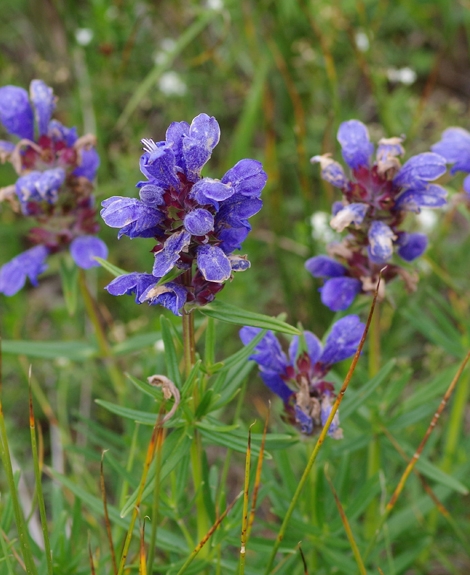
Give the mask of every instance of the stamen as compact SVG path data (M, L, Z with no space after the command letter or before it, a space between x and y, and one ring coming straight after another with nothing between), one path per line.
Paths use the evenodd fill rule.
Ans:
M144 152L145 151L151 153L157 149L157 145L155 143L152 139L142 139L141 142L143 145Z

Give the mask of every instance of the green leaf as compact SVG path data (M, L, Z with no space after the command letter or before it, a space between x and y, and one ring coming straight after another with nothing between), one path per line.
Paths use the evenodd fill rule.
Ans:
M149 412L146 412L125 407L100 399L96 399L95 402L109 411L124 418L146 425L154 426L158 416L157 412L153 414ZM166 422L173 427L175 426L175 421Z
M140 390L147 395L154 398L157 401L161 402L164 398L162 388L151 385L136 378L127 373L125 374L132 383Z
M299 335L300 331L296 328L276 318L253 312L250 312L229 304L215 300L206 306L199 309L202 313L209 317L230 323L243 326L252 326L284 333L292 335Z
M342 423L350 414L355 412L375 390L376 388L380 386L389 375L394 367L396 363L395 359L392 359L384 365L377 375L375 376L363 386L361 386L360 390L354 393L352 397L346 394L341 407L340 415Z
M74 315L77 307L78 295L78 268L73 261L69 260L68 258L62 257L60 259L59 268L64 298L67 310L70 316Z
M157 331L140 334L126 338L126 340L113 346L112 348L112 352L115 356L128 354L136 351L140 351L144 348L153 347L157 341L161 340L161 332Z
M175 279L181 275L186 271L182 270L176 267L173 268L173 269L160 279L157 283L158 286L163 285Z
M98 348L86 342L76 341L64 341L46 342L22 340L2 340L2 349L3 353L22 355L39 358L48 359L66 358L72 361L82 361L98 355Z
M130 272L128 272L112 264L106 260L102 258L95 256L94 258L99 264L113 275L117 277L121 275L126 275Z
M160 480L163 481L176 466L182 458L188 454L192 441L192 437L188 434L189 428L183 428L172 431L166 438L163 444L161 461L163 462L160 473ZM153 494L155 473L155 459L149 470L145 487L143 492L142 501L151 494ZM124 517L133 509L137 499L138 488L129 498L121 512L121 517Z

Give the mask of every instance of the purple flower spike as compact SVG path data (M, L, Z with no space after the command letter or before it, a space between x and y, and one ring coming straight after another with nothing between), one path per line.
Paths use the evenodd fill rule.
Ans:
M231 264L226 254L218 246L203 245L198 247L197 254L197 265L206 280L210 282L221 283L229 279L231 275Z
M433 152L426 152L412 157L401 167L401 158L404 154L404 136L398 137L382 138L379 142L375 160L371 156L373 149L366 127L356 119L342 124L338 131L338 139L342 146L343 156L352 171L347 176L339 165L327 155L313 157L312 162L319 162L322 168L321 177L341 189L342 201L333 202L331 226L336 232L346 232L342 241L335 241L328 246L328 252L334 257L318 256L307 261L305 266L314 276L329 278L321 291L322 302L334 311L345 310L358 293L372 293L377 282L381 267L392 259L394 252L407 261L412 261L424 252L428 240L421 234L409 234L401 229L407 212L419 212L422 207L439 208L446 205L447 190L432 182L446 172L446 150L448 150L448 160L455 163L455 169L470 168L470 133L457 129L451 129L445 132L441 141L433 147ZM407 272L394 262L387 266L386 282L400 276L406 281ZM410 290L414 289L416 282L407 281L405 286ZM464 186L470 195L470 175Z
M55 108L55 99L52 88L48 86L41 80L33 80L30 85L30 95L35 111L36 122L38 127L39 135L47 134L50 119Z
M418 233L407 233L405 232L399 236L398 243L399 247L397 252L400 257L407 261L412 261L422 255L426 250L428 242L426 235Z
M7 296L12 296L22 289L28 277L33 286L37 286L37 277L47 269L45 262L49 252L46 246L38 245L20 254L4 265L0 269L0 292Z
M33 140L34 138L34 116L33 111L29 102L28 93L24 89L14 86L5 86L0 88L0 121L8 132L18 137Z
M255 348L255 352L250 358L258 363L260 375L266 386L284 401L285 420L297 425L303 434L310 435L325 425L335 401L334 385L324 379L333 364L352 356L356 351L365 327L356 316L347 316L334 324L328 337L323 352L321 343L313 333L305 331L302 338L294 337L289 348L289 361L283 351L279 342L272 332L268 331ZM261 330L259 328L245 327L240 330L240 339L247 346ZM342 431L339 427L339 417L337 412L330 425L329 435L335 439L342 439Z
M140 160L140 169L147 179L138 183L140 199L113 197L103 202L102 217L109 226L121 228L118 237L125 233L131 237L151 237L155 238L153 275L160 279L176 268L182 272L172 283L171 289L163 289L167 284L149 286L144 299L152 305L163 305L179 316L184 303L189 309L211 303L226 281L233 278L232 272L245 271L251 266L245 255L233 255L233 251L240 248L243 241L251 229L248 219L260 210L262 202L258 197L266 181L266 175L258 161L246 159L241 160L220 180L201 176L201 171L219 140L220 130L216 119L206 114L199 114L190 125L185 122L174 122L168 128L165 141L142 140L145 151Z
M161 278L169 272L180 258L180 253L188 248L191 237L190 233L183 230L167 238L162 250L155 254L155 260L152 273L155 277Z
M320 290L322 303L328 307L333 311L343 311L347 309L355 299L356 295L360 293L362 286L360 281L354 278L348 277L333 277L325 282L324 286Z
M355 354L365 328L365 325L362 323L357 315L349 315L337 321L333 326L330 333L327 338L323 352L320 359L321 363L327 366L330 366L335 363L345 360Z
M430 147L434 152L444 157L448 163L454 164L451 170L451 175L457 171L470 172L470 134L468 131L458 127L451 127L443 132L441 141Z
M370 226L368 235L369 243L368 251L370 260L377 264L384 264L392 257L393 251L393 241L396 237L390 227L385 224L381 221L374 221Z
M345 161L349 166L353 170L363 166L369 166L369 159L373 152L374 148L373 144L370 142L367 128L363 123L357 120L351 120L341 124L339 129L337 138L342 147L342 154Z
M321 175L322 179L339 188L344 188L347 184L346 176L342 167L339 163L331 159L328 154L324 155L317 155L311 158L310 163L320 163L321 169Z
M70 251L71 255L78 267L84 269L88 269L94 267L99 267L100 264L94 259L96 256L106 260L108 253L108 249L105 243L100 239L95 236L87 235L89 236L79 236L73 240L70 246Z
M315 277L323 278L324 277L328 278L331 277L340 277L346 275L347 268L335 260L327 256L316 256L307 260L304 265L307 270Z

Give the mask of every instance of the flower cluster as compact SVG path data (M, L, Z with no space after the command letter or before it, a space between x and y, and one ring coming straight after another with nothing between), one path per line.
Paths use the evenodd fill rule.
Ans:
M311 435L324 426L329 416L336 397L333 384L324 379L334 364L352 356L356 351L365 327L356 315L350 315L341 319L334 324L324 346L313 333L306 330L301 338L295 336L290 344L288 358L283 351L277 338L269 330L255 348L255 353L250 358L258 363L261 377L266 386L283 400L287 420L298 425L304 434ZM248 345L261 330L259 328L245 327L240 330L240 336L244 345ZM342 431L339 425L338 411L334 417L327 434L336 439L342 438Z
M28 239L34 246L0 268L0 292L10 296L20 290L28 277L33 285L37 285L37 276L47 268L45 262L48 255L69 248L72 257L78 266L85 269L98 265L93 256L107 257L107 249L104 243L95 236L98 230L93 195L93 183L99 163L99 157L94 147L95 139L91 136L78 137L76 129L63 126L59 121L51 119L56 103L52 89L40 80L32 80L29 93L20 87L6 86L0 88L0 121L7 132L20 140L14 143L0 139L0 159L11 163L19 176L15 184L0 190L0 199L7 199L15 206L19 205L23 215L34 218L39 225L30 230Z
M216 118L201 113L189 124L185 122L174 122L168 128L165 141L143 140L144 152L140 160L140 168L147 180L137 183L140 199L125 197L111 197L103 202L102 217L108 226L120 229L118 236L152 238L156 240L152 273L131 273L117 277L106 288L111 295L135 294L135 301L140 304L146 302L151 305L163 305L179 316L184 304L203 305L211 301L234 272L245 270L251 265L245 256L233 255L233 251L239 249L251 228L247 220L261 209L262 203L259 197L267 179L260 162L249 159L242 159L219 180L201 176L201 171L219 140L220 130ZM161 281L170 271L174 281Z
M374 291L380 269L387 265L382 277L386 282L400 275L410 290L415 288L417 278L392 260L395 251L402 260L410 262L422 255L427 246L427 238L424 234L407 232L400 228L408 212L419 212L422 207L439 208L445 205L447 193L444 188L432 182L446 172L446 159L437 153L427 152L415 155L401 166L399 157L405 155L400 137L379 140L374 163L371 159L374 149L365 125L355 119L341 124L338 133L338 140L342 147L342 155L351 172L349 178L340 164L326 155L313 157L311 161L321 163L321 177L342 191L343 201L334 203L331 227L339 232L346 230L348 234L343 241L329 246L329 256L318 256L309 259L304 266L313 276L327 279L321 290L321 301L333 311L346 310L358 294Z
M470 133L462 128L456 127L451 127L444 131L440 141L432 146L431 149L445 158L447 163L454 164L449 172L453 174L458 171L470 173ZM463 181L463 189L470 197L470 174Z

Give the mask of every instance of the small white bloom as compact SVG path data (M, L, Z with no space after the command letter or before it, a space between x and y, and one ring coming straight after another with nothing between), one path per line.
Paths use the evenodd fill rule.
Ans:
M222 0L207 0L206 3L207 8L215 11L219 11L223 9L224 5Z
M94 35L93 31L89 28L78 28L75 32L75 37L78 44L82 46L86 46L89 45L92 40Z
M357 47L359 51L364 52L365 52L369 49L370 45L369 39L366 33L362 31L358 31L355 35L355 42Z
M417 77L417 73L412 69L408 67L398 69L394 68L387 69L387 77L391 82L400 83L407 85L411 85L416 81Z
M317 241L325 244L330 243L338 239L338 235L330 228L329 222L331 218L331 214L322 211L318 211L311 216L310 221L312 228L312 235L313 239Z
M160 352L164 352L164 345L163 340L160 339L155 342L154 347L155 351Z
M420 228L423 232L428 233L432 231L436 227L438 220L438 215L435 210L429 209L424 209L422 208L420 212L416 216L417 221Z
M172 95L179 96L183 96L187 91L187 87L185 83L177 73L173 71L170 71L163 73L159 80L158 85L161 92L168 96Z

